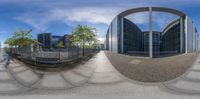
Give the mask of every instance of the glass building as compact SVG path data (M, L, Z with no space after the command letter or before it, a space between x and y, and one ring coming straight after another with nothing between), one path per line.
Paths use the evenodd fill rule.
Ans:
M63 43L65 48L67 48L71 46L71 40L70 42L71 35L67 34L65 34L62 38Z
M143 44L142 46L143 41L142 38L143 40L142 32L136 25L127 19L124 18L124 26L123 24L124 31L123 29L124 35L124 53L132 53L130 52L135 53L131 51L133 51L138 52L142 50L143 50Z
M180 19L178 19L172 22L168 25L167 26L162 33L161 38L161 42L162 40L161 45L161 51L163 52L167 52L168 50L168 53L179 53L181 52L180 45L180 40L181 40L180 36L181 38L180 31L181 33L180 28Z
M152 58L155 57L163 55L171 55L185 53L190 53L198 51L199 39L198 41L199 35L195 26L192 20L185 14L184 13L174 9L169 8L157 7L143 7L141 8L136 8L127 10L121 13L114 18L109 27L106 36L106 49L110 51L110 52L117 53L136 55L146 55ZM152 28L153 24L152 23L152 13L153 11L170 13L178 16L178 18L171 22L160 31L153 31ZM126 16L134 13L138 13L139 12L149 12L149 31L141 31L141 30L136 24L125 18Z
M60 42L64 42L63 43L64 48L67 48L71 46L71 44L70 37L72 36L67 34L63 36L59 36L53 35L50 33L41 33L43 34L38 34L37 36L38 42L39 42L43 45L43 49L56 49L57 48L57 44Z
M41 33L43 34L38 34L37 38L39 42L43 45L43 49L48 49L52 48L52 44L51 39L52 41L52 37L51 33Z
M161 44L161 32L153 31L153 55L156 56L154 55L159 55L160 54ZM144 50L144 54L145 52L148 56L149 52L149 32L145 31L147 32L143 32L143 43L144 41L143 45L144 47L142 48L144 48L143 52Z
M63 36L54 36L53 34L52 38L51 43L52 41L52 48L57 48L57 45L59 41L62 41Z

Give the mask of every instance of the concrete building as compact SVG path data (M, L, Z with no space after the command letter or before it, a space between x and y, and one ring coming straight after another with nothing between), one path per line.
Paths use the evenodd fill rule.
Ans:
M106 49L114 53L130 54L147 55L152 58L152 57L162 55L167 55L185 53L190 53L198 51L198 44L199 40L198 39L199 35L195 26L192 20L185 14L184 13L174 9L169 8L157 7L142 7L140 8L136 8L127 10L121 13L114 18L110 25L106 35ZM179 18L173 21L169 24L161 31L153 31L152 26L153 28L152 16L152 12L154 11L161 12L165 12L177 15L178 17ZM139 12L149 12L149 31L141 31L141 29L135 24L129 20L125 18L126 16L134 13L138 13Z

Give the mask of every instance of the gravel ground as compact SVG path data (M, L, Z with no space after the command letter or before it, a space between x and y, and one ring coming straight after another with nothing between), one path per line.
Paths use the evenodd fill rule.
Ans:
M157 58L149 59L151 58L144 58L131 56L119 54L109 53L111 52L105 52L106 55L112 64L120 73L129 78L135 80L145 82L161 82L171 80L178 77L179 76L186 72L192 65L196 59L199 53L195 53L183 54L169 57Z

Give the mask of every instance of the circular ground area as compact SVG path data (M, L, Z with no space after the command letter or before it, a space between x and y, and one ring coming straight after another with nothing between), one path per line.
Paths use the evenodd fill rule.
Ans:
M152 58L154 59L138 57L125 55L112 53L108 52L105 52L106 55L114 67L123 75L131 79L144 82L161 82L171 80L176 78L181 75L187 71L189 67L191 67L193 63L194 63L199 53L195 53L183 54L174 56L158 58Z

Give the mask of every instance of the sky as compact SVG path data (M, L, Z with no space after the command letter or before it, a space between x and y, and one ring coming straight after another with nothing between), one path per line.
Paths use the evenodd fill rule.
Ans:
M144 7L150 7L155 6L173 8L181 11L187 14L194 22L196 26L198 31L200 31L200 1L198 0L0 0L0 41L4 46L3 42L8 38L11 37L13 32L20 28L31 29L33 30L32 34L35 39L39 33L44 33L49 32L55 35L59 35L61 36L65 34L71 34L78 24L87 25L93 27L97 29L98 37L101 40L105 38L106 32L108 28L110 23L116 15L117 15L121 12L131 8ZM165 25L177 17L177 16L168 13L155 12L153 15L153 29L159 31L163 29ZM144 31L148 30L147 26L148 22L148 18L147 13L139 13L131 15L126 17L135 23Z

